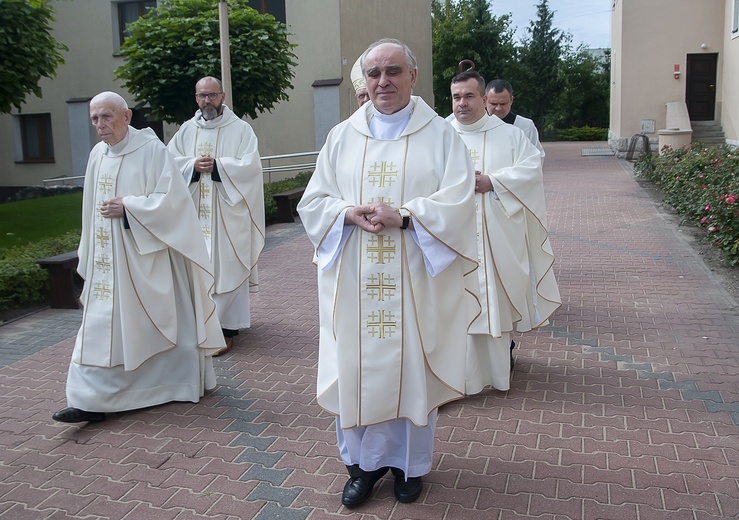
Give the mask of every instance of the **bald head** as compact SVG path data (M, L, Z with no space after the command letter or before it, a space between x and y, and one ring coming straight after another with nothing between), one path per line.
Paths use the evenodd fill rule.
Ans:
M207 85L212 86L220 90L223 90L221 80L215 77L211 76L207 76L200 79L196 84L196 89L203 86Z
M90 101L90 119L100 138L109 145L113 145L118 143L124 139L128 131L132 113L124 99L116 93L107 91L97 95Z
M124 111L128 109L128 105L122 96L114 92L109 91L105 91L100 93L92 98L90 105L103 104L107 105L113 108L116 108Z

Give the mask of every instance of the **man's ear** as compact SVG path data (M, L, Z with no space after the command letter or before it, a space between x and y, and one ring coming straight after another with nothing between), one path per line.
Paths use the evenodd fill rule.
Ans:
M124 113L124 120L128 126L130 124L132 117L132 111L131 109L127 109Z

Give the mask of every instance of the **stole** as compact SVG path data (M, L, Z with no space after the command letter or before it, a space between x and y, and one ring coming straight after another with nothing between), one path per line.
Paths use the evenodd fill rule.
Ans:
M359 424L370 424L389 417L397 417L401 390L404 340L403 333L403 299L412 295L403 294L403 272L404 256L403 231L398 228L388 228L376 234L361 231L359 311L360 323L360 350L359 355L360 391ZM364 157L362 167L361 204L384 202L394 207L400 207L404 201L403 189L408 137L393 141L370 141L368 150Z

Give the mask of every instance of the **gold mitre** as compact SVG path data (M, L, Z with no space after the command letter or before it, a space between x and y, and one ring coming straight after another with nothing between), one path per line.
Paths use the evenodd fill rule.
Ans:
M360 88L366 88L366 82L364 77L362 73L360 64L361 56L356 61L353 66L350 74L350 78L356 93Z

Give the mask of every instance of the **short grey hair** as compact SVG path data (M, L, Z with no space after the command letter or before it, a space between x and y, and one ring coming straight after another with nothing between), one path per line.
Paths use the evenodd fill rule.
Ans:
M391 44L399 46L403 49L409 73L418 68L417 67L417 62L416 58L410 49L406 44L399 40L391 38L383 38L371 44L362 54L360 60L360 65L363 75L365 75L365 60L368 53L375 48L384 44Z

